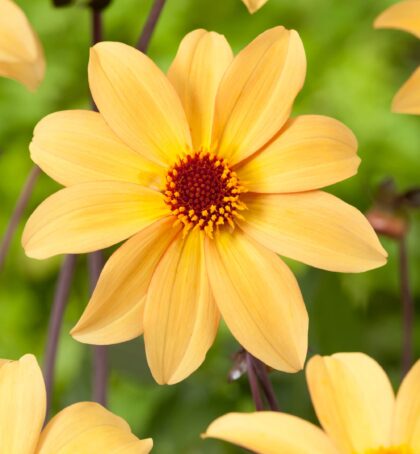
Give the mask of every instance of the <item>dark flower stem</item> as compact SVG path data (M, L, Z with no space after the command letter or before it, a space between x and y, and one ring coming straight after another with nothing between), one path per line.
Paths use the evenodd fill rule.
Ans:
M94 45L99 42L102 41L103 35L102 13L101 10L96 9L92 7L92 12L91 16L92 20L92 45Z
M156 26L166 2L166 0L155 0L153 4L137 44L137 49L144 53L146 53L148 49L150 41Z
M260 394L260 390L253 357L250 353L246 352L247 373L251 391L252 397L257 411L261 411L265 409L264 408L263 402Z
M76 255L66 255L62 264L57 283L49 324L44 367L44 376L47 395L47 418L51 407L53 387L58 343L65 309L68 301L76 263Z
M107 391L108 375L107 350L105 346L93 346L93 358L92 397L94 401L104 406L107 406ZM102 251L97 251L88 255L88 261L90 281L90 291L93 293L104 264L104 257ZM94 8L91 9L92 24L92 46L103 40L102 11ZM92 109L96 111L98 110L92 99Z
M15 206L14 210L6 230L0 246L0 270L3 265L9 249L12 239L27 206L29 200L32 194L33 189L38 177L40 174L40 170L38 166L34 165L29 174L25 182Z
M270 409L270 410L275 411L280 411L279 405L271 382L269 378L268 373L267 367L264 363L257 359L258 358L253 357L254 368L255 368L258 378Z
M403 376L408 372L412 364L413 352L413 333L414 311L414 307L413 298L410 286L409 265L406 237L404 235L399 241L399 272L400 276L401 298L403 317L403 344L402 367Z
M93 367L94 373L92 383L92 400L106 407L108 402L107 396L108 374L108 369L107 346L93 346Z

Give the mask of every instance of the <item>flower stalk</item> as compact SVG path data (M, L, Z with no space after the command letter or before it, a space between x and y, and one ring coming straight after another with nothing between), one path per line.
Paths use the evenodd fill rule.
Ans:
M256 410L260 411L264 410L264 407L260 392L260 389L257 375L253 356L248 352L246 352L247 373L251 391Z
M145 24L140 37L137 44L137 49L146 54L152 36L163 9L166 3L166 0L155 0Z
M92 45L96 44L102 40L103 33L102 28L102 14L100 9L95 9L97 8L92 7L91 12L92 10L91 18L92 16Z
M273 386L268 375L268 370L266 365L262 362L256 358L253 358L254 366L261 386L267 401L270 410L275 411L281 411L274 391Z
M404 377L411 368L413 357L413 332L414 310L414 306L412 293L410 285L409 268L409 264L406 235L404 236L398 241L399 253L399 269L401 293L401 299L403 314L403 343L402 366L402 371Z
M262 391L269 408L272 411L280 411L277 399L271 382L268 375L267 366L248 352L246 352L246 364L247 372L253 398L257 411L264 410L264 405L263 400L261 397L260 391Z
M29 200L32 194L33 189L38 177L40 174L40 169L38 166L34 165L29 174L25 182L15 206L14 210L6 230L0 246L0 270L3 265L10 247L11 242L21 219L27 206Z
M46 351L45 356L44 373L47 398L47 418L51 407L57 352L59 338L64 314L68 301L76 263L76 255L67 255L62 264L57 283L49 324Z
M397 244L399 259L398 271L400 283L400 295L402 311L402 325L403 331L402 335L403 339L401 363L402 375L404 377L412 365L413 357L414 304L412 290L410 286L410 278L409 261L407 243L410 227L410 213L420 207L420 187L413 187L403 192L398 192L395 182L391 179L387 179L381 183L377 191L374 204L367 214L368 219L371 224L377 233L385 236L393 240Z

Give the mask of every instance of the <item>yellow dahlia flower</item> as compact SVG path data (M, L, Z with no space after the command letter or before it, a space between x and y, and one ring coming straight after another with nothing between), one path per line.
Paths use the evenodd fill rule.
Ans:
M403 381L396 398L386 373L372 358L360 353L341 353L326 357L316 356L309 361L306 371L309 389L316 412L325 432L312 424L289 414L270 412L260 412L249 414L232 413L221 417L212 423L204 436L225 440L262 454L415 454L420 453L420 359L413 367Z
M130 237L109 259L84 314L71 334L79 341L97 345L122 342L144 334L147 357L153 376L160 383L176 383L191 374L202 362L217 333L220 314L237 340L252 354L275 369L292 372L303 368L307 348L308 316L296 280L278 253L324 269L349 272L363 271L383 265L386 255L368 222L359 211L317 188L334 183L355 174L359 163L354 135L340 122L323 116L305 116L289 119L292 104L303 83L306 66L303 46L298 34L278 26L263 33L234 58L225 37L199 29L185 36L166 77L148 57L125 44L106 42L93 46L89 66L89 84L100 113L84 111L59 112L46 117L37 125L30 148L33 160L50 176L67 187L45 200L29 219L22 238L27 255L40 259L63 253L82 253L104 248Z
M383 12L376 20L374 24L375 28L386 28L402 30L413 34L420 39L420 0L405 0L393 5ZM392 110L397 113L415 114L420 115L420 65L413 74L400 89L395 96L392 103Z
M43 52L39 39L29 23L23 11L11 0L0 0L0 75L9 78L19 81L31 90L35 90L43 79L45 71L45 64Z
M124 454L148 454L152 448L153 444L152 439L140 440L132 434L127 423L98 404L91 402L84 402L75 404L68 407L51 419L43 430L43 426L46 412L46 391L41 371L33 355L25 355L18 361L0 360L0 454L115 454L124 452Z
M252 14L261 8L268 0L242 0L243 2L246 6L251 14Z

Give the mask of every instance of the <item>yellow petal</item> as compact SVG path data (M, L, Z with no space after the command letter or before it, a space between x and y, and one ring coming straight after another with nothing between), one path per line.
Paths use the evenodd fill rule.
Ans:
M338 454L326 435L316 426L292 415L275 412L257 412L248 414L232 413L223 416L214 421L208 428L203 437L221 439L241 446L249 450L263 454Z
M242 0L243 2L246 6L249 12L252 14L261 8L268 0Z
M43 425L46 409L46 395L44 383L41 371L33 355L25 355L20 360L3 363L0 370L0 454L33 454Z
M18 81L25 85L29 90L35 90L44 78L45 68L45 62L42 48L38 38L27 19L23 11L13 1L7 0L0 0L0 76L7 77Z
M236 170L242 183L249 191L269 193L298 192L320 188L348 178L356 173L360 160L357 156L357 141L354 135L345 125L331 118L320 116L308 115L298 117L288 122L285 128L276 139L260 152L252 157Z
M306 71L306 61L303 45L297 32L287 30L282 27L276 27L261 34L256 39L237 55L225 74L217 96L215 125L213 137L221 155L227 158L231 164L237 163L255 152L277 133L287 120L295 98L303 85Z
M273 368L287 372L296 372L303 367L307 351L308 317L297 282L290 270L278 256L248 238L239 230L235 230L232 235L229 231L220 231L214 240L208 239L206 243L206 255L208 271L213 293L223 318L234 336L242 346L255 356Z
M362 353L341 353L330 356L315 356L309 362L306 369L307 380L311 396L319 421L343 454L365 453L370 449L382 446L389 446L394 405L394 394L388 378L384 371L373 359Z
M420 360L418 360L406 376L403 381L397 395L394 422L393 442L397 445L402 444L406 444L411 447L414 453L420 452Z
M398 2L392 5L381 14L377 18L374 23L374 28L382 28L399 29L411 33L420 38L420 0L407 0Z
M91 111L76 110L53 113L39 122L34 131L34 137L30 145L31 156L33 161L47 174L61 184L68 186L89 181L104 180L128 181L146 186L160 186L164 172L163 168L147 160L124 144L107 125L100 114Z
M416 70L400 89L395 96L393 100L392 107L392 111L396 113L411 114L420 115L420 66Z
M141 335L143 331L143 315L147 290L154 271L159 261L179 230L172 227L174 219L164 218L143 230L128 240L110 257L103 270L90 301L80 320L70 333L77 341L93 344L112 344L126 341Z
M277 253L316 267L332 271L351 272L360 272L379 267L385 264L387 255L372 228L364 216L355 208L327 193L319 191L314 191L305 193L289 194L250 194L242 197L248 208L244 215L246 221L241 221L240 225L243 230L259 242Z
M203 240L203 231L192 231L184 240L181 234L169 247L166 253L155 270L148 292L144 318L144 338L148 363L155 380L161 384L174 384L184 379L199 367L204 360L207 352L213 342L217 331L219 320L219 313L215 305L211 292L204 261Z
M146 158L159 164L173 164L177 156L186 152L191 147L191 140L187 121L180 101L174 89L166 77L154 63L146 56L134 48L121 43L103 42L94 46L91 50L89 65L89 83L93 98L105 120L112 129L126 144Z
M128 425L122 418L116 416L98 404L91 402L82 402L68 407L56 415L48 424L42 434L36 454L118 454L123 452L129 454L146 454L150 452L153 444L152 439L140 440L132 434Z
M27 255L31 257L40 259L59 254L72 253L84 253L111 246L131 236L165 215L167 211L161 193L130 183L106 182L83 183L60 190L45 200L33 213L26 224L22 239L23 246Z
M233 58L232 50L223 35L199 29L187 34L180 44L177 55L168 72L168 77L174 86L182 102L190 125L194 149L198 150L202 148L206 149L210 148L214 115L216 94L222 77Z

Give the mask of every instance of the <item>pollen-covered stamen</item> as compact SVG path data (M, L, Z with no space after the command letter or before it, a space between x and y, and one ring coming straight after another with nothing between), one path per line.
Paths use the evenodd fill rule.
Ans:
M226 160L208 152L202 151L187 156L179 160L169 169L166 178L166 186L164 191L165 201L177 218L176 223L184 224L184 234L193 228L200 228L213 238L213 232L221 226L226 224L233 228L235 218L244 219L240 213L247 207L240 200L240 194L246 192L244 187L240 185L238 178L235 172L230 169Z

